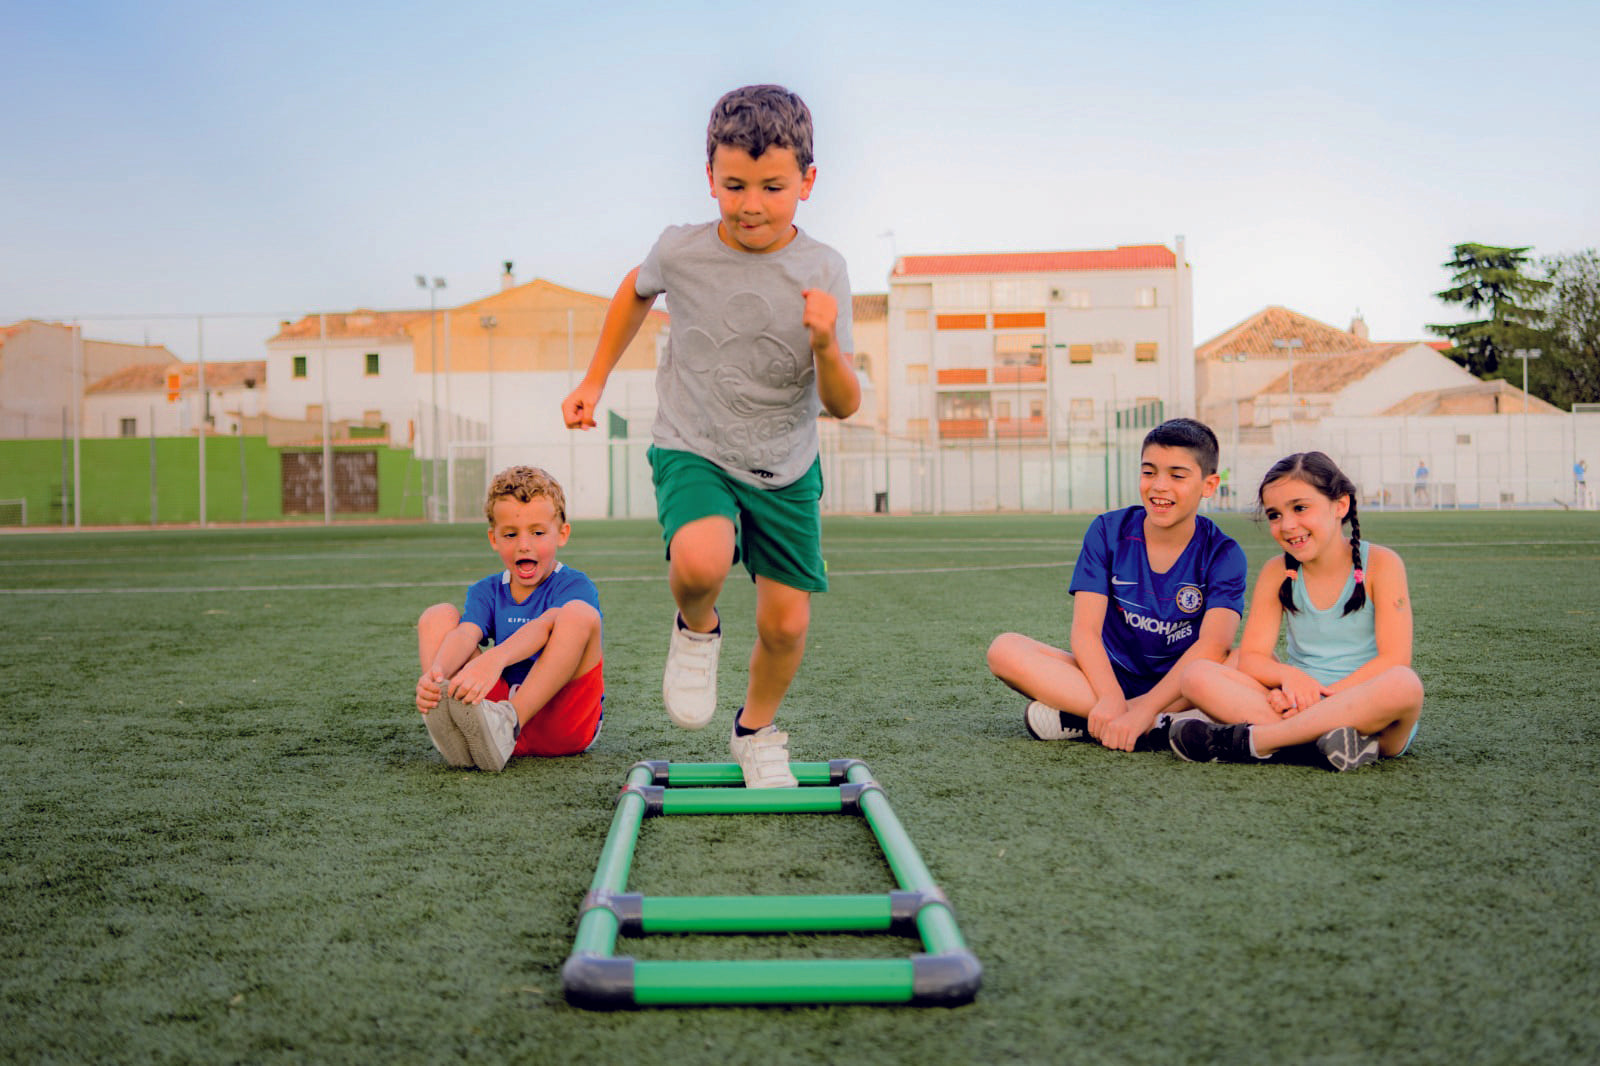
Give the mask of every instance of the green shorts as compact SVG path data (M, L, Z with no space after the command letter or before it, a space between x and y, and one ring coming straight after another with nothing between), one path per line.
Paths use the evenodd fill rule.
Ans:
M820 458L795 482L777 489L760 488L735 479L715 463L695 453L652 447L647 450L668 559L673 535L686 524L713 515L723 515L735 524L736 538L734 562L742 560L751 577L765 577L801 591L824 592L829 588L820 543L820 499L823 488Z

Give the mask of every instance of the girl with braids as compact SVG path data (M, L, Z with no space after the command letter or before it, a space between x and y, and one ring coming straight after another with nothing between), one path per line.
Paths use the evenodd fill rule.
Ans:
M1283 554L1268 561L1258 577L1235 668L1208 661L1187 665L1180 680L1182 694L1219 725L1197 717L1174 723L1168 738L1175 753L1188 761L1258 761L1299 746L1315 744L1317 763L1342 771L1406 751L1414 735L1423 702L1423 685L1411 667L1412 617L1404 564L1393 550L1361 542L1356 487L1325 453L1308 451L1283 458L1266 473L1258 492L1259 508ZM1285 654L1281 660L1274 655L1281 621L1285 632Z

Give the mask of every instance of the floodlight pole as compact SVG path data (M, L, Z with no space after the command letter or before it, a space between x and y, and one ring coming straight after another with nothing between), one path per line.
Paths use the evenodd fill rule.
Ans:
M1512 352L1513 357L1521 360L1523 372L1522 420L1524 443L1524 491L1527 502L1531 505L1532 499L1529 460L1529 434L1528 427L1529 385L1528 374L1529 360L1541 357L1542 349L1517 349Z
M1297 337L1290 339L1274 339L1272 343L1274 347L1286 351L1288 359L1288 398L1289 402L1288 419L1288 441L1291 451L1294 451L1295 443L1294 422L1295 418L1294 362L1294 351L1303 347L1303 341Z
M430 369L432 418L431 447L432 455L430 459L431 466L430 505L436 512L438 495L439 469L438 463L439 451L439 431L436 299L437 290L446 287L445 278L433 277L431 286L427 277L418 273L415 277L417 286L429 291L430 305L429 335L430 339Z
M486 366L488 386L488 410L487 414L488 436L488 445L485 458L487 472L492 474L494 470L493 451L495 439L495 394L493 376L493 332L498 323L495 315L483 314L478 321L485 332L486 340Z
M1237 393L1237 364L1247 361L1247 353L1242 352L1224 353L1219 356L1220 361L1229 365L1229 383L1230 405L1232 409L1232 443L1230 467L1239 465L1239 454L1241 430L1239 416L1240 397ZM1233 499L1228 499L1229 510L1233 509ZM1230 485L1230 497L1234 490Z

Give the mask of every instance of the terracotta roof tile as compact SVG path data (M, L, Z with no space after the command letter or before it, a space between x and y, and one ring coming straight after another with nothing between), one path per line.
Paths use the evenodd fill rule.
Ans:
M882 321L887 319L888 305L888 295L884 293L857 293L852 295L852 316L854 322L863 322Z
M166 374L175 371L180 374L182 389L189 390L198 387L198 365L194 363L159 363L132 366L95 381L86 388L86 393L116 393L162 391L166 386ZM207 390L217 390L243 387L246 380L253 380L256 388L265 388L266 364L263 360L230 362L209 362L205 364Z
M893 273L895 277L916 276L972 275L1019 273L1052 273L1068 271L1093 271L1171 269L1176 267L1176 255L1163 245L1134 245L1098 250L901 256L896 260Z
M1294 350L1295 358L1348 353L1369 347L1372 343L1356 335L1280 306L1270 306L1195 348L1196 360L1214 360L1223 354L1241 353L1271 358L1286 358L1284 351L1273 346L1272 341L1299 339L1304 347Z
M353 311L326 314L327 339L366 338L400 340L406 339L405 326L420 318L427 318L428 311L377 311L358 309ZM320 337L321 325L318 314L310 314L294 323L285 323L268 342L314 340Z
M1311 359L1302 363L1297 359L1293 370L1295 391L1299 395L1336 393L1371 373L1392 359L1415 346L1410 341L1368 346L1354 352ZM1258 394L1284 394L1288 392L1289 375L1287 371L1260 390Z

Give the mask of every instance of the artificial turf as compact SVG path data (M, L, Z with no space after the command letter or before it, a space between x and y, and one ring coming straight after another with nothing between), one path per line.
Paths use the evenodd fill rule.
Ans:
M607 727L587 756L515 762L502 776L447 769L411 707L416 614L495 568L479 526L37 534L0 537L0 671L8 726L0 740L0 1060L35 1062L537 1061L542 1062L1584 1062L1600 1047L1600 840L1599 514L1364 514L1365 537L1397 548L1409 567L1426 706L1414 754L1341 776L1297 767L1205 765L1026 738L1019 699L986 674L982 652L1002 629L1065 642L1070 608L1065 586L1086 515L827 519L824 534L833 591L816 599L806 661L782 712L795 759L864 758L946 894L985 973L976 1003L955 1009L848 1006L581 1011L564 1003L559 976L625 772L635 760L722 761L751 640L753 593L742 576L727 583L720 717L701 734L673 730L658 705L670 606L654 524L580 521L562 558L597 578L606 618ZM641 832L629 887L659 894L879 892L893 880L859 819L799 815L651 819ZM640 958L885 957L917 950L900 937L646 938L618 944ZM1223 515L1257 569L1271 548L1263 529Z

